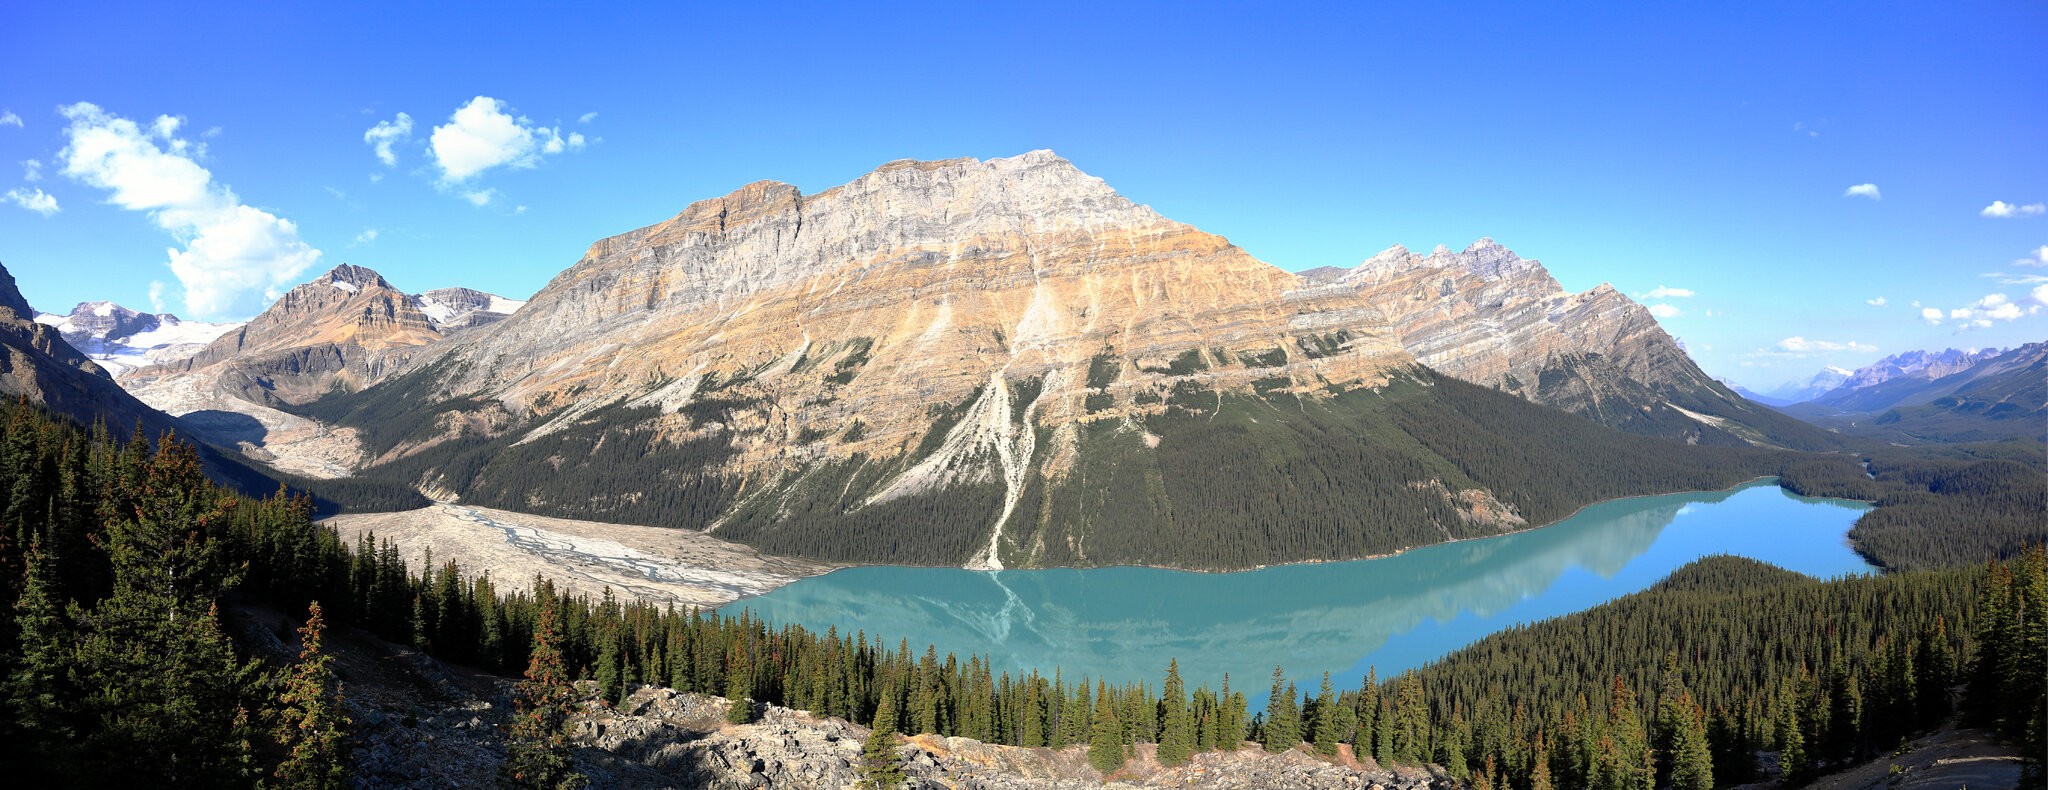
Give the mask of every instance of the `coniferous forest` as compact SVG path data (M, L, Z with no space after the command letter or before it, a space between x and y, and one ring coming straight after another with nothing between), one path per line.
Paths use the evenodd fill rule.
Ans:
M1251 678L1183 678L1169 665L1158 682L1118 686L1041 670L1018 676L969 658L868 634L815 633L733 616L564 593L537 579L530 591L500 592L491 576L445 564L414 575L389 543L343 541L311 520L309 499L286 492L254 500L208 482L191 447L76 428L21 403L0 410L0 569L7 612L0 635L7 731L0 734L0 767L37 785L338 786L347 776L347 726L321 646L324 629L356 628L454 662L526 676L504 776L516 785L556 786L573 781L562 724L575 704L569 679L594 679L600 697L616 703L634 683L733 697L732 721L747 721L764 701L873 725L881 732L936 733L1025 746L1087 745L1091 764L1111 772L1145 742L1169 765L1208 749L1348 750L1397 764L1434 763L1476 787L1712 788L1758 777L1765 751L1796 781L1889 750L1958 709L1968 720L2025 743L2041 742L2048 635L2048 558L2039 547L2014 550L2006 560L1821 582L1734 557L1702 560L1650 590L1578 614L1503 632L1415 672L1345 690L1275 670L1267 689ZM224 608L268 606L303 619L298 661L263 661L240 649L224 625ZM1897 471L1898 485L1928 485L1932 497L1977 490ZM882 739L868 749L870 777L892 777L892 751Z

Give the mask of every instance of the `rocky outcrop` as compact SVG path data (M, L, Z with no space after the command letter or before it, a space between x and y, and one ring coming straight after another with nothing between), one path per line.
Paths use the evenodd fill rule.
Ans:
M508 317L525 303L468 288L452 287L432 290L414 297L422 312L442 331L449 332L491 324Z
M345 263L314 280L294 288L248 324L227 333L184 362L139 370L130 376L131 386L142 386L169 376L200 373L224 392L261 405L303 403L337 389L360 389L403 365L418 349L441 338L441 334L410 296L399 291L370 269Z

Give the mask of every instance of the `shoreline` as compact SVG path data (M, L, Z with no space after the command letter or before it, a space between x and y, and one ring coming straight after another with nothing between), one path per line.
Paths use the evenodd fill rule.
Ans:
M1020 568L974 571L992 574L1019 572L1062 570L1096 570L1120 568L1147 569L1196 574L1215 575L1252 572L1285 567L1356 562L1391 558L1422 549L1528 533L1556 526L1579 516L1592 507L1604 504L1672 495L1732 492L1761 483L1778 479L1779 475L1758 475L1717 489L1693 489L1630 495L1599 500L1581 505L1568 514L1544 524L1495 534L1460 538L1408 547L1389 553L1333 559L1313 559L1274 563L1234 569L1194 568L1147 564L1130 564ZM843 569L864 568L948 569L967 570L954 565L918 565L895 563L850 563L835 566L818 577ZM1805 497L1779 485L1779 489L1793 496L1816 499L1835 500L1873 506L1871 502L1837 497ZM770 590L736 599L734 603L765 595Z

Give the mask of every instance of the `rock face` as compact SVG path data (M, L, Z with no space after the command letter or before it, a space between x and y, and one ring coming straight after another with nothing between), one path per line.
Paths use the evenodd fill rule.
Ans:
M56 328L67 342L117 377L137 368L179 362L204 350L209 343L240 324L185 321L170 313L154 314L135 311L111 302L81 302L67 315L43 314L36 316L36 321Z
M182 363L137 371L132 378L142 382L170 374L204 372L226 391L258 404L296 403L311 400L335 389L359 389L398 367L421 347L440 339L439 331L409 296L394 288L374 271L345 263L313 281L294 288L251 322L221 337Z
M523 306L524 302L510 300L485 292L467 288L453 287L427 291L414 298L420 308L437 327L446 332L486 325L504 319Z
M707 528L777 551L816 551L786 534L809 521L856 515L874 523L840 529L842 544L902 540L888 523L942 519L980 537L920 556L992 569L1010 561L1068 563L1090 555L1086 537L1060 531L1078 505L1061 492L1106 476L1090 459L1159 449L1168 421L1199 432L1198 420L1256 434L1284 424L1334 448L1332 462L1364 439L1390 460L1387 496L1430 500L1415 520L1431 535L1347 543L1349 556L1526 525L1531 516L1494 500L1489 482L1441 471L1456 463L1389 436L1414 427L1386 424L1385 405L1352 399L1345 438L1285 414L1355 393L1430 393L1429 369L1639 433L1705 444L1781 444L1825 434L1742 400L1701 373L1645 310L1609 287L1568 294L1540 266L1489 241L1423 256L1392 249L1353 269L1292 274L1255 259L1222 238L1164 218L1042 150L1009 159L893 162L848 184L808 196L789 185L762 181L690 206L671 220L602 240L508 319L375 358L406 369L357 394L304 405L299 411L370 434L364 465L381 474L506 508L574 517ZM1275 485L1290 485L1283 446L1267 456ZM1169 490L1141 507L1165 521L1176 511ZM1123 490L1174 488L1137 472ZM1178 495L1206 512L1218 505L1194 490ZM326 384L294 390L284 402L301 404ZM825 559L878 559L834 550Z
M1343 292L1350 296L1358 324L1390 326L1404 349L1431 368L1466 381L1512 393L1541 404L1566 410L1623 430L1693 442L1721 443L1800 444L1816 439L1808 431L1746 401L1699 369L1647 310L1606 283L1583 293L1568 293L1537 261L1524 259L1490 239L1481 239L1459 253L1440 247L1424 256L1395 245L1340 275L1322 274L1310 292Z
M115 435L123 435L139 426L151 439L174 428L170 418L130 396L100 367L66 342L56 328L32 320L34 313L20 293L11 274L0 265L0 393L10 398L25 398L87 426L102 418Z
M201 437L292 473L324 478L343 476L361 460L353 430L337 430L276 408L307 402L332 392L362 389L382 379L444 337L499 320L522 303L470 289L454 288L413 295L403 293L370 268L345 264L293 289L249 323L226 327L204 347L124 372L119 380L145 402L181 418Z

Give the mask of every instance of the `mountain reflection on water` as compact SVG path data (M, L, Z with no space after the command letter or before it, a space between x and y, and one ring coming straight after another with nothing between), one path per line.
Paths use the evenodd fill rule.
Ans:
M974 571L938 568L860 567L808 579L727 607L729 613L745 608L770 622L867 634L958 654L988 656L995 671L1064 670L1065 676L1158 683L1169 659L1177 658L1190 686L1217 685L1225 673L1259 705L1275 663L1307 688L1327 670L1341 687L1355 686L1369 666L1384 676L1424 663L1505 627L1585 609L1643 589L1701 555L1738 554L1823 578L1872 570L1846 543L1845 532L1868 504L1798 497L1765 480L1724 491L1645 497L1599 503L1549 528L1417 549L1389 558L1284 566L1234 573L1195 573L1145 568Z

